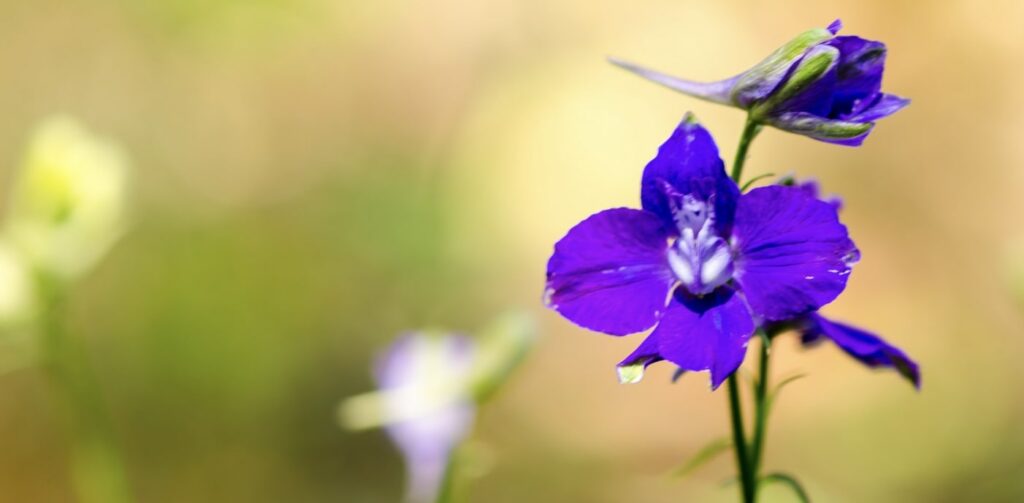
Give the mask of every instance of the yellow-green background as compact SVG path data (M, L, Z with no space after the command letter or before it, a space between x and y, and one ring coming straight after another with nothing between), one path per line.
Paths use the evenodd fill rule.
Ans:
M0 3L0 180L8 187L32 125L51 112L69 112L129 150L135 167L132 230L74 293L71 328L88 341L140 502L398 501L402 485L401 462L381 433L344 433L333 421L339 399L371 388L367 360L399 330L418 326L478 327L510 305L534 311L544 335L529 361L480 417L472 451L482 468L467 493L473 502L735 501L735 488L720 487L734 470L726 456L684 482L664 475L708 440L727 433L724 394L708 392L706 376L696 374L670 386L670 367L655 367L642 385L618 386L613 366L640 341L588 333L540 307L545 262L555 240L580 219L603 208L637 204L640 170L685 111L694 110L731 158L742 113L676 95L609 66L603 58L611 54L701 80L729 76L756 61L790 36L841 16L849 33L886 41L889 51L885 90L914 99L912 106L880 124L862 148L849 150L770 130L754 144L747 171L811 175L845 199L844 217L864 255L844 295L826 313L874 329L919 359L925 382L920 394L892 373L871 373L829 346L804 353L791 338L776 345L775 376L807 372L786 390L771 421L767 464L799 476L817 502L996 502L1024 500L1024 388L1021 285L1024 260L1024 145L1024 4L1013 1L898 2L389 0L328 2L319 0L43 1ZM68 502L65 437L44 375L29 367L0 376L0 501ZM793 501L783 489L769 489L767 501Z

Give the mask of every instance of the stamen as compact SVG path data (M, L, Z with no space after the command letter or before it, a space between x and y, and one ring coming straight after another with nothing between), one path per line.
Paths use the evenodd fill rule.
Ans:
M701 283L707 288L714 289L728 281L732 275L731 264L732 266L732 259L730 251L727 246L718 246L710 257L703 262L700 275Z
M669 265L676 277L690 293L697 295L707 294L731 279L733 270L731 250L727 243L718 235L714 225L714 213L711 201L703 201L690 194L670 198L670 202L674 220L679 231L679 236L669 251L668 256Z

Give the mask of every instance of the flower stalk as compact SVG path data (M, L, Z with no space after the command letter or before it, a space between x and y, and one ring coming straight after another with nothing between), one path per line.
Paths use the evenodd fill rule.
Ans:
M73 489L79 503L130 503L132 499L121 456L113 440L113 431L96 377L81 340L71 336L65 326L66 295L62 282L48 274L38 274L38 283L45 311L40 321L42 354L46 370L68 423L67 429L73 443L70 464Z
M769 406L767 395L770 349L769 337L765 335L761 340L758 376L755 392L755 419L751 453L754 476L759 476L763 456L765 437L765 430Z
M435 503L453 503L456 501L455 494L455 482L457 475L459 454L457 445L450 455L446 466Z
M745 432L743 424L742 409L739 393L738 377L735 373L727 379L729 397L733 442L739 475L742 503L754 503L756 496L756 486L748 452Z
M728 378L730 410L733 441L739 474L742 503L756 503L760 468L762 463L766 419L768 413L767 392L769 361L769 336L761 329L757 329L761 336L758 376L754 393L754 425L751 442L747 443L739 393L738 378L736 372ZM750 146L762 127L752 116L748 115L738 145L730 177L737 185L741 185L742 174Z
M731 177L738 185L742 186L741 182L742 174L750 145L761 129L761 125L750 115L748 115L740 138L731 173Z

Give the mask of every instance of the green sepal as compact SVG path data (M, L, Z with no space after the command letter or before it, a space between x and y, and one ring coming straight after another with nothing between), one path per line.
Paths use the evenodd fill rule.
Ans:
M793 63L802 56L810 49L834 36L832 32L824 28L815 28L802 33L779 48L755 66L738 77L730 92L730 97L733 103L742 108L747 109L758 99L762 98L761 94L765 94L772 91L785 77Z
M803 92L824 76L837 65L840 55L836 48L824 45L820 45L809 50L780 88L775 91L766 99L751 109L751 116L759 122L765 122L770 117L777 114L775 110Z
M769 119L770 124L780 129L822 140L843 140L856 138L866 135L875 125L871 122L856 122L828 119L801 112L788 113Z

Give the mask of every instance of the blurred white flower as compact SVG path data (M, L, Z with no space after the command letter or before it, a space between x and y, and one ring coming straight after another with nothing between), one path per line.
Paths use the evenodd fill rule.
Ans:
M36 303L35 289L31 272L24 260L5 242L0 241L0 327L6 327L30 320L35 313L37 302Z
M127 179L127 161L124 152L115 144L94 136L71 117L58 116L44 120L32 137L11 196L11 205L6 224L6 232L11 243L35 268L65 279L76 277L92 267L123 232Z

